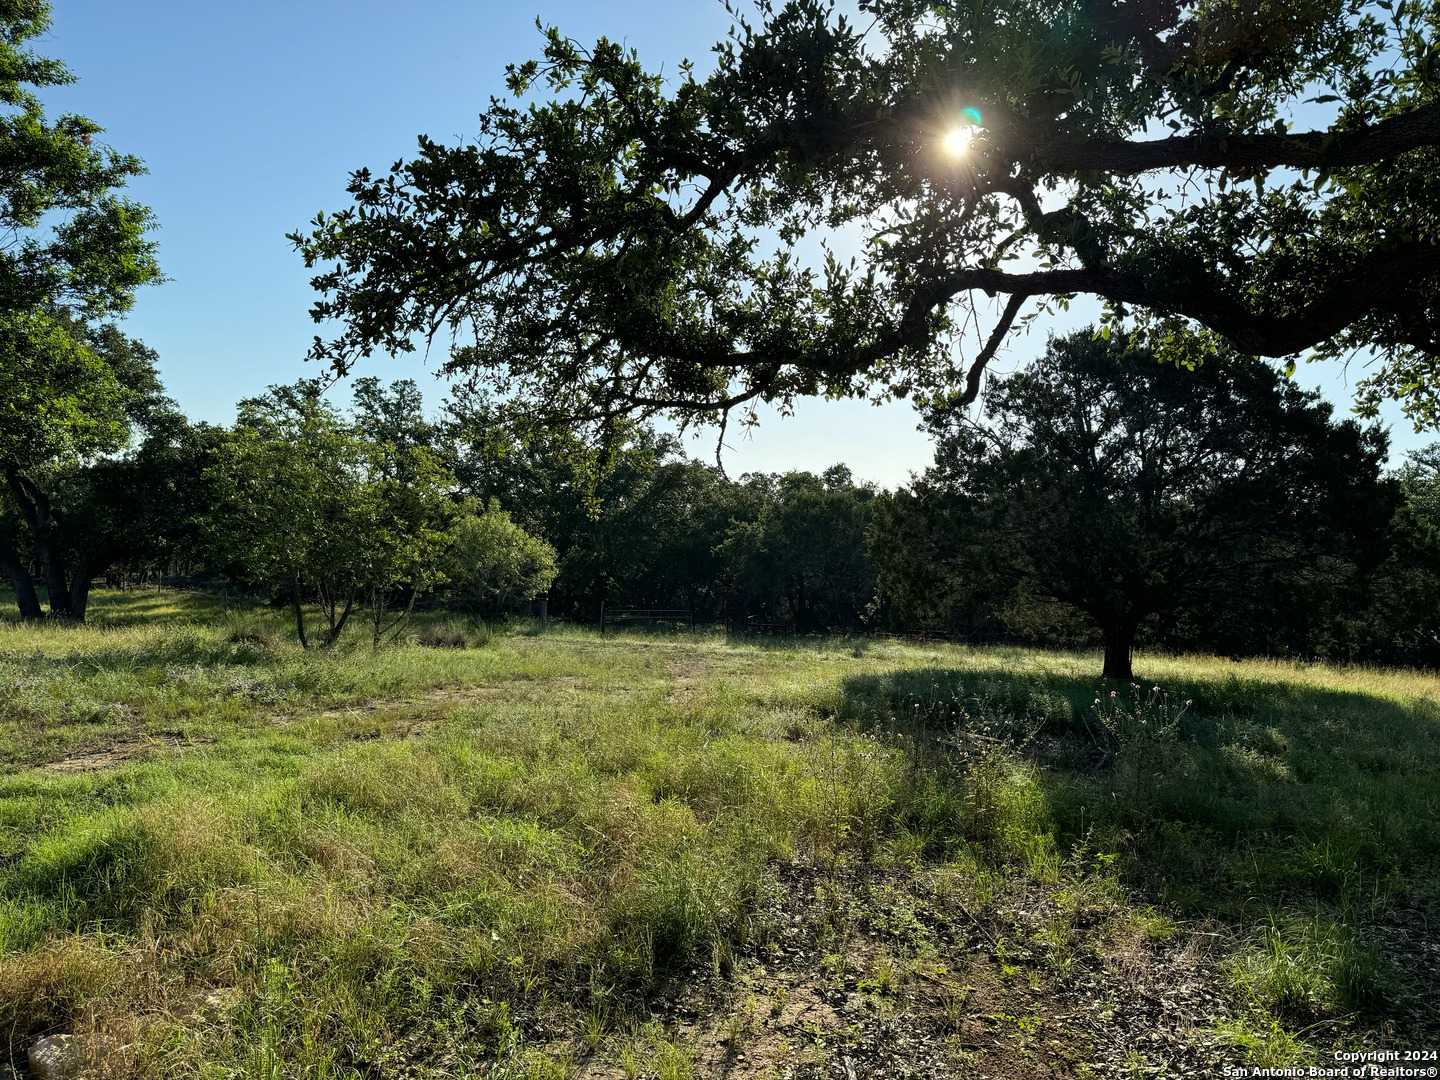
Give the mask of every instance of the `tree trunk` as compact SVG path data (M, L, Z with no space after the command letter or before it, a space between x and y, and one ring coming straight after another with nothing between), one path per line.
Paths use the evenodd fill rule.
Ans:
M1106 627L1104 634L1104 658L1103 677L1128 681L1133 681L1132 656L1135 627L1128 625Z
M352 585L347 595L345 606L337 619L333 614L334 604L329 609L330 613L329 620L330 626L327 635L323 641L322 647L327 649L334 645L342 633L352 611L355 597L355 587ZM338 605L338 596L334 602Z
M92 580L96 575L89 560L79 559L74 567L69 590L69 616L79 623L84 621L88 605L88 598Z
M302 602L302 586L301 579L296 577L292 597L298 637L302 648L308 650L308 643L305 631Z
M371 647L378 648L383 638L393 630L397 632L394 636L399 637L399 630L408 620L413 610L419 590L411 586L409 600L403 612L382 629L382 624L386 611L386 595L384 590L376 590L372 599L372 609L374 620L374 633Z
M16 595L17 604L22 620L37 620L43 617L34 581L29 569L21 559L13 543L5 539L0 539L0 567L10 579Z
M7 483L30 529L41 560L41 567L47 593L48 613L49 618L83 618L84 608L83 600L78 616L74 611L72 603L72 590L66 579L63 543L59 527L47 494L22 474L12 470L6 473ZM84 591L88 598L88 579Z

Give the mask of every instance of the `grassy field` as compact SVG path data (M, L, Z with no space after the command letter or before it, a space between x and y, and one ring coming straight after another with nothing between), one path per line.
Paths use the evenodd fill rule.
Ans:
M0 1017L16 1068L36 1039L63 1032L96 1075L299 1077L785 1077L1215 1075L1219 1065L1327 1062L1335 1049L1440 1046L1440 680L1426 674L1282 663L1140 656L1138 686L1102 684L1096 656L855 641L775 643L431 626L408 643L373 651L359 636L326 654L300 651L278 614L222 614L203 596L102 593L85 628L0 624Z

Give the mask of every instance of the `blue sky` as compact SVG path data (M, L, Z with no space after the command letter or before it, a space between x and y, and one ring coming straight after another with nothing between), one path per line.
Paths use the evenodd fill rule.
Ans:
M283 234L304 226L318 211L342 208L348 171L361 166L381 168L412 152L418 133L451 142L472 137L489 95L502 93L504 66L539 54L535 17L584 42L605 35L636 47L647 65L671 71L686 56L703 66L729 22L719 0L623 0L604 3L538 0L525 4L424 0L408 5L372 0L300 0L223 4L151 0L54 0L54 27L37 48L68 63L79 82L46 94L49 110L82 112L107 129L101 140L144 159L151 173L132 184L132 194L156 210L165 283L143 291L125 328L159 351L166 387L192 417L219 422L232 420L237 399L315 371L302 360L312 336L308 274ZM805 402L787 420L764 414L757 435L730 437L724 464L732 474L750 470L821 469L842 459L861 477L894 487L930 461L930 450L907 404ZM432 402L444 393L418 357L373 361L361 374L417 378ZM1013 341L997 367L1012 368L1040 351L1044 330ZM1312 367L1299 376L1346 405L1349 397L1335 372ZM1400 448L1422 444L1402 421L1392 428ZM714 440L705 439L694 452L711 457Z

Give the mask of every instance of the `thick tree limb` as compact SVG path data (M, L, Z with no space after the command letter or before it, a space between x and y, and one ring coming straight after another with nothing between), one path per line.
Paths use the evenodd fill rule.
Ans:
M971 289L1015 295L1088 293L1109 300L1189 317L1221 334L1245 352L1272 357L1290 356L1321 343L1367 313L1386 310L1418 280L1440 275L1440 245L1415 242L1368 254L1329 280L1324 290L1286 315L1254 311L1213 275L1193 266L1187 274L1121 271L1109 267L1053 270L1018 275L988 268L965 269L924 291L924 299L946 300Z
M1001 155L1042 172L1068 173L1094 171L1118 175L1132 175L1159 170L1192 168L1263 170L1284 167L1302 169L1332 169L1373 164L1422 147L1440 147L1440 105L1429 105L1348 131L1314 131L1290 134L1180 136L1148 141L1106 141L1060 136L1048 127L1017 117L1004 117L997 125L997 143Z

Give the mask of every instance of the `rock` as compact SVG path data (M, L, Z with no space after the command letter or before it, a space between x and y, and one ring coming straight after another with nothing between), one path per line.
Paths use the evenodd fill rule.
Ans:
M230 1021L238 1010L240 1003L240 992L233 988L223 988L210 991L203 999L196 1014L209 1023L225 1023Z
M83 1053L72 1036L63 1034L42 1038L31 1046L28 1052L29 1071L36 1080L69 1080L79 1074L85 1064Z

